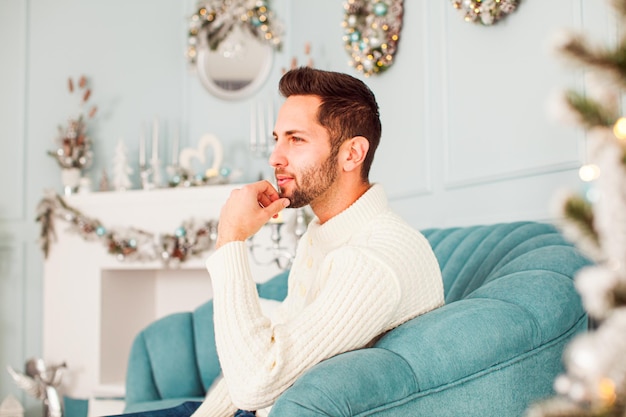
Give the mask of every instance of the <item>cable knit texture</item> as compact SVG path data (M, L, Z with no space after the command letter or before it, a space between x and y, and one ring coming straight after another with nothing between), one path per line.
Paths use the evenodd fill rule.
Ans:
M444 296L440 268L428 242L422 235L390 210L382 186L375 184L348 209L321 225L314 219L300 240L289 278L287 297L271 320L263 315L255 284L250 272L246 242L230 242L208 257L207 266L212 279L214 295L214 321L217 351L224 376L212 388L194 417L231 417L235 409L260 410L259 415L265 415L272 404L304 372L316 364L340 353L365 347L379 335L419 315L443 305Z

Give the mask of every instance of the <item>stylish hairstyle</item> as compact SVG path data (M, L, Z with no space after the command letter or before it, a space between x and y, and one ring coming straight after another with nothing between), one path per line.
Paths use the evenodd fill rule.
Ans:
M336 155L341 145L347 140L357 136L364 136L369 142L369 149L364 160L361 171L361 177L364 181L368 181L369 173L373 159L381 137L381 125L378 107L374 94L361 80L343 73L326 71L305 67L301 67L286 72L282 77L279 83L279 93L286 98L293 95L312 95L320 97L321 101L317 114L318 122L328 130L331 142L331 154Z

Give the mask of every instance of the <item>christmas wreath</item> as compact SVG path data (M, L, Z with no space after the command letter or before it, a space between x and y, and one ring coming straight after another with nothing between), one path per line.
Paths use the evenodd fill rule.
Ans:
M509 14L516 10L519 0L452 0L453 6L461 12L465 21L486 25L492 25Z
M403 0L349 0L344 3L345 14L343 23L345 47L351 59L348 63L366 76L383 72L393 64L393 59L397 49L403 16Z

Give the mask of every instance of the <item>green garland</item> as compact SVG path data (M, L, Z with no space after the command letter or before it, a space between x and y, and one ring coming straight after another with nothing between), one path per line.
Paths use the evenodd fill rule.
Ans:
M88 217L75 208L68 205L62 197L53 192L49 192L38 204L36 221L41 223L40 244L46 258L49 253L52 240L56 239L54 219L60 219L69 223L69 230L78 234L86 240L93 241L100 241L107 249L109 253L115 256L121 261L149 261L160 260L167 264L171 261L178 263L183 262L189 258L199 256L213 248L217 237L217 220L201 221L189 220L184 222L171 234L155 234L131 227L119 228L115 229L104 226L99 220Z

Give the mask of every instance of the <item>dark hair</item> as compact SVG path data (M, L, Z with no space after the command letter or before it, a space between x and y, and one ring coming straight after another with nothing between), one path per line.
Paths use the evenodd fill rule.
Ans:
M372 162L381 137L381 125L378 107L374 94L361 80L343 73L326 71L305 67L301 67L286 72L282 77L279 83L279 92L286 98L293 95L312 95L320 97L321 101L318 112L318 122L328 130L331 142L331 152L336 155L341 145L347 140L357 136L364 136L369 142L369 149L362 166L361 174L362 180L367 181Z

